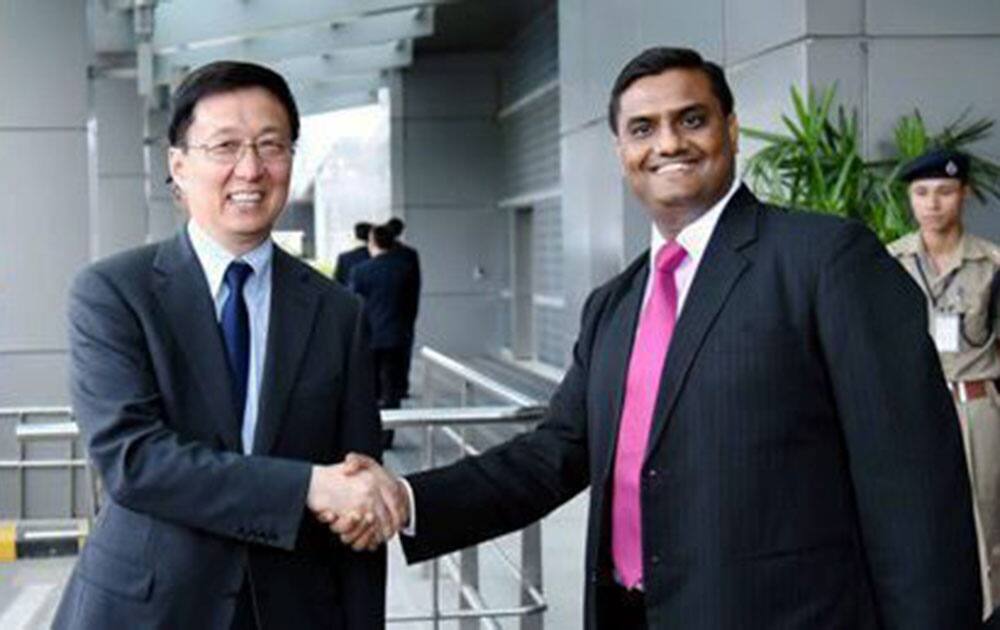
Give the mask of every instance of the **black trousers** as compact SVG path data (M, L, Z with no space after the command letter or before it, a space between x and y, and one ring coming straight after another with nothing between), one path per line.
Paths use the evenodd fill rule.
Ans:
M376 395L380 409L395 409L400 407L400 403L406 392L406 371L407 348L404 346L388 348L373 348L373 356L375 364L376 382Z

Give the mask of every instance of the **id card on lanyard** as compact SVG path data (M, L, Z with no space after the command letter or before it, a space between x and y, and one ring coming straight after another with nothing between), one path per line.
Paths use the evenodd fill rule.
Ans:
M933 308L932 335L938 352L956 352L960 351L961 318L958 313L945 311L938 305L957 275L958 269L954 269L944 281L944 285L939 294L934 293L925 273L919 256L915 256L915 260L919 274L927 295Z
M960 349L960 318L958 314L935 311L933 323L933 338L938 351L941 352L958 352Z

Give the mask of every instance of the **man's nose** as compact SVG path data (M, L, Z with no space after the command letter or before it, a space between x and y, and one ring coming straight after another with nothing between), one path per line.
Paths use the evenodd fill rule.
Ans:
M263 171L263 162L257 152L256 146L251 144L245 144L242 149L234 166L234 171L241 177L248 179L254 179L260 176Z
M683 139L671 125L661 125L656 135L656 149L660 154L670 155L678 153L683 148Z

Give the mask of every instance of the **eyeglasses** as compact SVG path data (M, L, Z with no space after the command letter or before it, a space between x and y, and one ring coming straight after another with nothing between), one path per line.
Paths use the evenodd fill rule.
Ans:
M185 147L191 149L198 149L204 152L207 158L220 164L233 165L237 163L244 157L247 147L252 147L257 157L265 163L279 164L288 162L294 152L293 145L283 140L271 139L253 141L228 140L209 144L192 144Z

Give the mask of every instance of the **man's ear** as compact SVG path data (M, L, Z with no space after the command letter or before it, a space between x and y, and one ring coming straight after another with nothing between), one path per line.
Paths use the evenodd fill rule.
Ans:
M168 150L168 169L171 177L172 183L177 189L183 190L186 176L186 156L181 148L171 147Z

